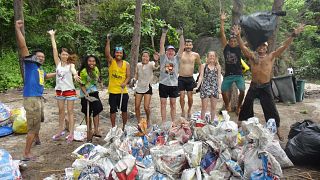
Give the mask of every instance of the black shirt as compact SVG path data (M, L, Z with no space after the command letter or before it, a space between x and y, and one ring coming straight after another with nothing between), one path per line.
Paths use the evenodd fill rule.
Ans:
M229 46L229 44L228 43L225 47L223 52L225 61L225 73L224 77L226 77L232 75L242 75L241 58L241 50L239 46L237 46L233 48Z

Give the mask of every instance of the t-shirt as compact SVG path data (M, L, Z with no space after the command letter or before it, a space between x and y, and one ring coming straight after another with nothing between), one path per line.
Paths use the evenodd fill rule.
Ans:
M24 61L24 81L23 96L26 97L38 97L43 95L44 85L44 78L46 74L40 65L34 62L30 62Z
M98 91L97 86L100 74L99 69L96 67L95 67L92 72L92 75L90 76L88 75L86 67L80 71L81 85L82 84L85 86L87 93L96 92ZM84 94L81 90L80 93L80 97L84 97Z
M137 83L136 92L140 93L144 93L148 91L149 89L149 83L150 85L153 79L153 70L155 66L155 62L153 61L152 61L147 64L142 64L141 62L137 64L138 81Z
M70 64L64 65L66 66L61 66L61 62L60 61L56 69L56 85L55 90L67 91L68 90L73 90L75 89L72 77L71 66Z
M223 54L224 52L225 66L225 75L223 76L238 75L242 75L241 58L241 50L239 46L237 46L233 48L228 45L230 44L227 44L224 49Z
M121 84L125 81L126 77L127 62L124 60L123 59L122 67L118 67L118 66L115 59L112 59L111 62L109 69L108 67L109 75L109 82L108 89L109 93L116 94L121 94L122 88L121 89ZM127 87L125 86L124 90L123 88L123 93L128 93Z
M164 54L162 55L160 55L160 72L159 83L168 86L178 86L178 81L179 63L179 56L177 55L171 60L169 60L167 56Z

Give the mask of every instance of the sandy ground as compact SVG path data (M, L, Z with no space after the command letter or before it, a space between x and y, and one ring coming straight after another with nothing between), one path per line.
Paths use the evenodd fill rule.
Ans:
M51 138L57 131L58 127L58 110L54 96L54 90L48 88L45 92L44 97L48 100L45 106L45 121L41 125L40 137L42 144L39 146L33 146L32 150L33 154L37 155L37 161L33 162L28 162L26 167L21 170L24 179L42 179L52 174L56 174L62 177L64 173L64 168L70 167L75 158L71 156L71 152L84 142L74 142L68 145L65 140L56 141L52 141ZM304 101L296 104L289 104L277 103L277 107L281 118L281 131L284 136L287 137L291 124L306 119L311 119L316 122L320 123L320 85L306 84L305 90L308 95ZM14 159L21 159L25 144L25 135L11 135L0 139L0 148L7 149ZM0 94L0 101L13 108L21 107L23 100L21 91L17 90L11 90L6 93ZM101 91L100 96L104 105L104 110L101 114L102 118L100 124L103 137L106 135L111 125L109 119L109 109L106 91ZM154 90L154 95L152 96L151 109L152 115L151 115L153 123L160 123L160 103L157 90ZM310 171L316 169L312 167L296 167L288 169L284 169L284 176L289 176L302 171ZM76 124L80 124L84 116L80 111L81 105L78 99L75 104L75 110ZM262 110L257 100L254 107L256 115L261 121L261 123L264 123ZM193 112L200 110L201 100L200 102L199 93L194 96L194 101ZM130 95L129 104L128 108L130 112L134 112L134 96ZM130 113L129 125L137 125L133 113ZM104 144L103 138L95 138L93 142L95 144ZM177 100L177 117L180 116L180 112L179 97ZM316 175L312 174L312 177L316 179L320 176L320 170ZM231 119L236 120L237 118L235 114L231 112ZM222 98L218 102L218 107L222 107ZM169 104L168 102L167 111L167 115L169 118ZM288 178L291 179L304 179L301 177L297 177L295 178ZM280 145L285 146L285 142ZM142 115L144 115L142 108Z

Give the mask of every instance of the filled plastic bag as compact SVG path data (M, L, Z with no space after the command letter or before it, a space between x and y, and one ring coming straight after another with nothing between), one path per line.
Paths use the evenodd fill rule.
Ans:
M224 121L218 124L218 132L217 137L220 141L221 139L225 145L232 148L237 146L238 140L238 136L237 138L238 132L238 126L235 122L231 121L230 122L230 117L227 112L228 111L222 111Z
M19 164L15 161L12 160L12 156L6 150L2 149L0 149L0 179L17 180L22 179L22 177L19 168Z
M4 104L0 102L0 123L5 120L9 119L10 117L10 109Z
M258 12L245 16L241 16L240 19L240 24L242 28L245 33L246 40L248 41L249 45L252 50L256 50L258 46L262 44L263 43L268 41L269 37L271 37L276 28L276 15L271 12Z
M184 169L188 167L187 160L185 153L181 145L173 145L171 146L157 146L150 149L151 156L152 156L156 171L160 172L160 173L168 175L168 176L179 177Z
M282 168L291 167L293 166L293 164L285 152L281 147L279 141L275 140L273 140L268 143L265 150L274 156L277 160Z
M27 125L26 113L24 108L22 106L21 108L15 109L12 110L12 116L11 118L13 122L13 126L12 126L14 133L23 134L27 133L28 130Z
M183 144L187 142L191 137L192 136L192 132L190 127L190 123L183 118L179 118L181 119L174 123L177 126L170 128L169 133L169 139L172 140L177 140L181 143Z
M290 126L290 130L288 135L288 139L292 139L295 136L301 132L302 132L303 129L312 124L314 124L314 122L310 120L305 120L302 122L297 122L293 124Z
M192 168L190 169L185 169L182 174L181 180L190 180L194 179L201 180L202 178L201 172L200 169L200 165L202 157L202 143L203 142L199 141L194 142L190 141L183 145L183 146L189 165Z
M260 154L259 159L261 159L262 163L262 169L258 169L252 172L250 176L250 180L278 180L281 178L278 176L276 176L271 173L270 166L268 166L268 158L267 154L263 153L264 154Z
M263 169L263 162L260 158L263 156L267 156L269 164L269 168L268 170L272 176L277 177L281 177L282 175L282 171L281 167L279 163L271 154L264 151L260 151L256 148L250 148L252 149L247 149L244 156L244 177L245 179L249 179L254 171L261 169Z
M288 141L287 145L286 146L285 151L288 156L292 161L294 164L313 165L320 165L320 129L319 125L313 124L311 124L303 129L302 132L301 132Z
M73 154L80 158L85 157L83 158L88 158L90 153L95 147L95 145L91 143L86 143L80 146L71 153Z

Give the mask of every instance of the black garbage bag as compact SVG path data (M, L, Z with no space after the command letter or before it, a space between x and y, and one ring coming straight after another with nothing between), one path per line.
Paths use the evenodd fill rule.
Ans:
M298 134L288 141L287 145L286 146L285 151L287 155L294 164L309 165L315 165L319 167L320 165L320 126L314 123L306 127Z
M265 42L267 42L269 38L272 35L276 28L276 16L284 16L286 13L283 11L279 12L257 12L253 14L240 17L240 24L242 29L245 33L245 36L251 49L255 51L257 47Z
M310 125L314 123L313 121L309 120L305 120L302 122L297 122L291 125L290 130L288 135L288 139L292 139L295 136L301 132L302 132L303 129Z

